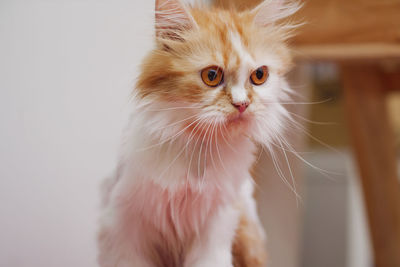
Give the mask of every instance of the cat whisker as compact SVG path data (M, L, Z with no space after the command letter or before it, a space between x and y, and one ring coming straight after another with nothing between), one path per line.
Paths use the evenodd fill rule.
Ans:
M196 148L199 141L200 140L203 133L205 129L206 128L202 126L198 129L200 130L201 128L201 131L197 138L193 148L189 165L189 169L188 174L190 173L191 164L193 159L194 154L197 149ZM204 125L206 121L205 118L202 118L201 126L202 125ZM198 130L196 133L197 134ZM198 168L199 170L199 165ZM199 173L198 174L199 176Z
M297 191L296 184L292 170L291 166L288 159L286 152L283 148L282 141L281 142L280 138L277 138L278 141L282 150L283 154L285 158L286 162L289 172L292 181L293 187L293 189L297 197L298 194ZM299 203L298 204L299 199L301 202L301 197L299 198L296 197L296 201L297 207Z
M165 126L160 127L155 129L155 131L161 130L177 125L183 122L191 119L197 116L197 114L195 115L193 115L186 118L172 123Z
M273 104L290 105L311 105L322 104L328 102L332 100L332 98L331 98L324 100L320 101L310 102L278 102L262 101L263 104Z
M259 149L260 151L257 156L255 163L256 164L258 164L259 160L260 161L263 150L261 149Z
M304 121L312 124L321 125L338 125L337 123L331 122L322 122L310 120L304 117L293 112L288 111L288 113L295 117L300 119Z
M314 152L306 151L296 151L296 153L301 154L309 154ZM270 140L268 140L268 143L275 146L275 147L279 147L279 145ZM293 152L293 151L286 148L281 148L287 152Z
M208 139L207 134L208 133L210 126L211 128L211 124L209 124L205 133L202 139L202 140L199 152L198 165L198 174L200 178L201 157L201 154L204 143L206 136ZM202 179L201 188L203 188L204 177L206 166L207 147L208 143L206 143L205 153L204 154L203 171Z
M201 123L202 121L196 124L196 125L192 130L189 136L188 140L185 145L184 150L185 148L185 153L187 153L187 149L189 145L194 137L193 132L196 130L195 135L197 133L199 128L198 127ZM188 169L186 177L186 194L185 196L187 200L187 192L189 181L189 177L191 161L190 160L188 167ZM197 130L195 129L197 128ZM193 134L193 138L192 136Z
M195 148L192 153L192 158L193 156L198 142L201 138L203 135L203 139L204 138L203 134L206 129L205 127L202 127L202 130L200 134L199 135L198 139L196 141ZM201 154L199 151L198 156L198 169L197 178L199 178L200 178L200 170L199 172L200 166ZM199 179L202 181L198 181L198 179L197 180L197 182L200 189L201 191L203 188L202 179ZM198 198L200 194L199 193L193 201L197 201ZM202 146L202 144L200 144L200 149ZM206 122L206 119L203 120Z
M260 144L261 146L262 151L265 151L264 147L265 148L267 148L272 160L272 162L278 175L285 185L295 194L296 198L296 202L298 201L297 199L300 198L296 190L288 181L282 171L279 164L273 149L269 146L271 144L278 148L280 147L278 146L277 146L271 142L269 140L267 144ZM260 126L258 122L257 121L256 125L260 131Z
M158 109L148 109L148 111L156 112L161 111L179 110L184 109L198 109L202 107L203 106L186 106L182 107L174 107Z
M256 189L260 191L261 193L265 193L265 192L261 186L257 183L255 179L256 177L253 175L251 175L252 179L251 180L252 184L254 185ZM258 161L255 162L255 165L257 165L257 164L261 158L262 154L264 153L268 154L265 150L263 145L259 145L260 151L260 152L258 156Z
M192 130L189 135L188 140L185 145L183 149L181 150L187 152L187 149L189 145L193 139L194 138L194 134L196 134L200 128L197 126L200 126L204 121L204 119L202 119L202 120L198 122ZM187 199L189 180L189 175L190 171L191 159L188 166L188 171L186 176L185 193L185 205L187 205ZM194 132L195 130L197 131L195 132ZM183 213L183 208L182 211ZM197 130L195 129L197 128Z
M186 144L178 153L168 166L166 168L160 175L161 178L165 173L174 163L181 155L185 150L186 149L188 144L191 140L191 135L194 129L191 132L190 136L189 134L189 139Z
M342 153L336 149L326 143L315 137L304 128L301 124L296 121L292 119L289 121L292 122L296 128L296 129L301 131L309 137L313 139L315 141L331 150L339 154L340 155L342 155Z
M165 140L161 141L162 142L143 148L135 150L138 152L141 152L155 147L160 146L168 142L169 141L174 140L184 133L184 131L190 127L199 120L202 118L198 118L184 128L177 133L171 137L170 137Z
M219 150L218 139L218 128L221 132L221 124L219 123L217 124L216 135L216 146L217 154L219 158L221 165L225 172L225 173L229 175L229 174L222 160L222 158Z
M197 144L201 136L202 135L199 135L193 147L189 163L188 165L187 180L189 180L189 178L192 162L194 154L194 153L196 149ZM200 129L204 130L205 129L201 127L197 127L203 125L206 120L203 117L202 120L196 125L197 129L194 135L198 133Z
M292 186L288 181L282 171L282 169L281 169L275 154L273 150L272 149L268 149L268 150L270 153L273 164L278 175L284 183L291 191L295 194L296 198L300 197L297 192L296 192Z
M236 149L232 147L232 146L227 140L225 137L224 133L223 132L222 127L221 130L221 134L223 138L223 139L228 146L233 152L237 153ZM228 133L228 131L224 123L221 125L225 127L224 128ZM229 133L228 134L229 136Z
M214 170L217 170L217 167L216 167L213 155L212 146L214 145L213 141L213 137L215 137L215 130L217 121L215 119L213 122L213 125L210 137L210 154L211 162L214 168Z
M341 173L339 173L325 170L318 167L312 164L299 155L289 143L283 139L280 140L286 145L286 146L289 150L292 153L300 160L312 168L316 170L324 176L331 180L335 180L333 178L328 175L344 175Z

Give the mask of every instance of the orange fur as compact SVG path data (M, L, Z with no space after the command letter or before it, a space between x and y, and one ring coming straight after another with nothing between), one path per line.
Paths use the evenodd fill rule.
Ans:
M240 219L239 225L237 229L235 238L232 249L234 267L261 267L265 266L266 262L266 250L265 246L264 241L260 238L258 230L255 223L250 220L243 214Z
M276 71L283 74L288 71L291 64L291 58L286 43L287 31L273 25L266 27L257 27L254 23L254 14L248 11L240 13L233 10L227 10L216 8L205 11L199 8L192 8L190 12L198 27L185 31L177 31L174 38L170 38L170 34L157 36L157 47L147 56L142 65L142 70L137 85L139 96L143 98L148 97L158 98L164 100L179 100L184 102L197 103L205 96L210 89L199 78L199 71L208 65L199 63L199 58L204 62L215 62L224 69L226 81L225 86L228 87L235 83L237 71L241 61L240 57L233 48L228 35L233 31L238 33L246 48L255 57L265 50L280 57L281 65ZM218 104L222 106L230 106L230 96L227 94L217 99ZM247 83L248 90L253 86Z

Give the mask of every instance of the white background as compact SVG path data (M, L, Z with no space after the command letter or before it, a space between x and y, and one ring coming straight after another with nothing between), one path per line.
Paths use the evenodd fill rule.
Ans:
M36 1L0 0L0 267L28 266L33 267L90 267L96 265L95 235L99 202L98 195L100 180L114 169L120 134L129 110L129 95L134 84L137 64L151 45L152 35L153 1L124 0L112 1L66 1L44 0Z

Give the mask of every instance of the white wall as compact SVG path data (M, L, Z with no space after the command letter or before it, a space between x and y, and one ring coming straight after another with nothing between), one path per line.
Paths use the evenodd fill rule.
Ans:
M32 267L88 267L96 265L95 231L98 208L98 189L100 180L112 170L115 162L119 137L128 112L128 97L134 82L136 65L151 43L152 33L153 1L125 0L104 1L84 0L38 0L34 1L2 0L0 4L0 266L9 267L27 266Z

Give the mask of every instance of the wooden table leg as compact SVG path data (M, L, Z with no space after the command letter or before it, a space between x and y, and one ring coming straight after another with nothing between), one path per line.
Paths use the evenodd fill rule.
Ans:
M385 101L385 82L380 73L378 66L372 65L355 64L342 66L342 79L344 84L346 103L346 114L348 118L351 138L358 163L371 233L374 251L375 263L376 267L400 267L400 187L397 177L394 137L389 124Z

